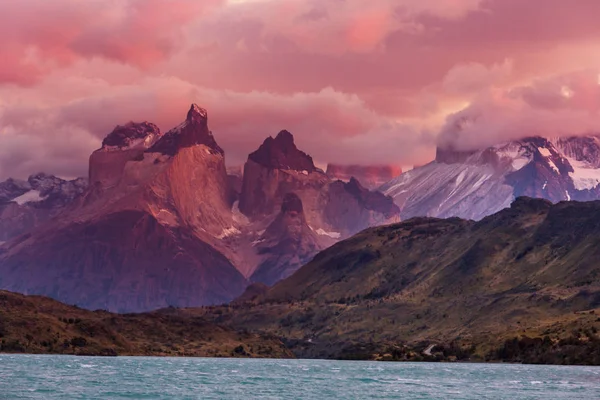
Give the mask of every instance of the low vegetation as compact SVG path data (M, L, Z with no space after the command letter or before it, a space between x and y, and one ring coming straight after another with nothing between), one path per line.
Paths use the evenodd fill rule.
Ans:
M293 357L280 340L270 336L234 330L207 321L200 317L193 317L170 312L120 315L101 311L89 311L66 305L44 297L20 295L0 290L0 352L17 353L64 354L108 356L127 355L172 356L237 357Z

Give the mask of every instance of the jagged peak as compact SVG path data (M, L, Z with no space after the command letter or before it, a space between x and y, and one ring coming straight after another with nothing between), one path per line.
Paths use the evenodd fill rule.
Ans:
M399 215L400 211L399 207L394 203L393 198L378 191L372 191L364 187L356 178L352 177L347 183L340 181L334 182L334 185L340 185L345 191L351 195L364 207L369 210L373 210L382 213L388 218Z
M307 171L308 173L316 171L316 168L311 157L297 148L295 144L293 135L288 130L281 130L275 138L269 136L257 150L249 155L249 159L268 168L286 170Z
M208 113L206 109L199 107L196 103L192 103L187 115L186 120L188 121L203 120L207 120L208 118Z
M224 154L223 150L217 143L208 127L208 112L196 104L192 104L183 123L163 135L147 152L163 154L173 156L182 148L191 147L201 144L206 146L217 153Z

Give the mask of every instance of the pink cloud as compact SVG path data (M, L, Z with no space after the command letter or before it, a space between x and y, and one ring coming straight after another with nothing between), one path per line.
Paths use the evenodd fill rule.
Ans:
M0 72L0 82L10 82L20 84L32 84L52 70L72 63L81 58L102 57L142 67L148 67L168 57L180 45L182 26L202 15L204 11L221 4L223 0L121 0L93 0L82 2L67 0L20 0L0 3L0 34L4 38L1 53L4 62Z
M595 129L599 103L596 71L600 65L600 26L594 21L600 10L597 0L580 0L576 6L561 0L264 0L237 4L223 0L93 0L82 2L67 0L23 0L0 2L0 58L0 162L0 175L23 174L30 168L84 173L88 154L114 126L131 120L151 120L167 130L179 122L190 102L197 101L209 109L211 124L231 163L240 163L264 138L286 128L294 133L300 146L322 162L420 164L432 157L438 132L442 131L444 140L456 115L476 115L475 123L457 137L467 147L531 133L560 134Z
M600 133L600 97L599 70L587 70L535 81L530 85L504 90L498 90L478 99L465 109L448 117L446 124L439 139L440 144L463 150L477 149L506 141L529 136L558 137Z

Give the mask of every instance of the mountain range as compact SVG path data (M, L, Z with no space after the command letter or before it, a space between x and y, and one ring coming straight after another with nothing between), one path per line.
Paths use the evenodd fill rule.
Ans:
M435 161L404 173L392 166L351 166L329 165L326 173L316 166L311 156L296 147L293 135L285 129L273 137L267 137L241 168L226 168L225 153L208 127L208 112L193 103L182 124L164 133L152 122L130 123L115 128L90 157L88 178L65 180L46 174L34 174L26 181L10 179L0 184L0 242L0 288L27 294L43 294L80 307L121 312L144 311L170 306L187 307L225 303L239 297L249 285L255 289L273 285L291 275L321 251L364 230L421 216L479 220L508 207L519 196L543 197L554 203L565 200L592 200L600 197L600 138L593 136L552 139L530 137L474 151L458 151L449 146L439 146ZM377 190L372 189L392 177Z
M549 140L539 137L529 137L473 151L459 151L447 146L439 146L435 161L424 166L413 169L384 184L380 189L384 193L391 196L401 209L401 216L403 220L418 216L445 217L458 217L477 220L506 208L520 195L547 199L553 202L572 200L584 201L600 199L600 138L596 136L581 136Z
M321 250L368 227L398 221L399 210L392 199L379 192L366 190L356 179L344 182L331 179L314 165L312 158L297 148L291 133L282 130L275 138L270 137L247 159L242 178L227 173L224 153L209 129L207 111L192 104L183 123L165 133L152 123L129 123L115 128L102 142L102 147L90 155L88 185L82 180L58 183L52 187L67 188L56 192L73 194L71 202L55 203L61 205L30 223L17 225L23 234L10 238L15 233L6 231L7 242L0 248L0 288L27 294L40 294L87 308L124 312L149 310L170 306L195 306L228 302L241 294L250 282L273 283L288 276ZM10 181L2 186L2 193L7 192L2 207L21 210L24 215L44 204L55 204L51 193L31 179L27 184ZM39 201L22 201L25 194L39 192Z
M600 199L600 137L588 136L553 139L530 137L477 150L464 151L441 145L433 162L393 177L398 168L329 165L326 173L316 166L311 156L298 148L291 133L285 130L265 139L240 168L226 168L225 153L208 127L208 112L193 103L181 124L165 133L148 121L117 126L90 157L88 177L68 180L44 174L33 175L25 181L13 179L0 183L0 242L0 289L31 295L43 295L88 309L103 309L93 313L34 297L24 297L3 291L0 298L11 310L9 332L15 346L33 351L62 351L48 335L23 347L22 312L53 331L72 337L65 351L78 353L82 337L94 354L174 354L163 342L169 335L146 337L142 343L135 342L130 317L122 319L101 310L123 313L163 310L134 318L145 327L175 325L180 343L191 340L187 329L198 324L205 330L218 329L229 345L222 347L209 340L199 340L214 353L197 350L196 355L229 354L241 346L246 355L261 356L247 345L268 345L276 355L328 358L404 359L467 359L565 363L600 362L600 339L597 335L600 307L599 239ZM84 319L102 332L127 333L118 344L112 334L77 336L82 329L48 322L58 314L32 316L31 310L48 308Z
M83 193L87 187L87 179L80 178L69 181L42 173L32 175L26 180L9 179L0 183L0 243L27 232L58 214L77 197Z

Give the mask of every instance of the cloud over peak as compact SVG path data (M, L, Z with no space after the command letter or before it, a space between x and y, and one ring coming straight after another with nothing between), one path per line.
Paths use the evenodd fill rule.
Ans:
M40 170L72 176L85 173L88 154L114 126L131 120L156 122L165 130L180 122L182 110L195 101L210 109L212 131L227 153L228 163L240 163L265 137L285 128L294 133L298 144L319 162L420 164L432 159L437 142L469 148L530 134L567 135L598 131L600 48L600 27L594 19L600 12L600 3L595 0L580 0L576 6L561 0L263 0L89 0L23 0L0 3L0 34L4 38L0 54L0 177L25 175ZM458 132L454 127L461 117L474 121Z

